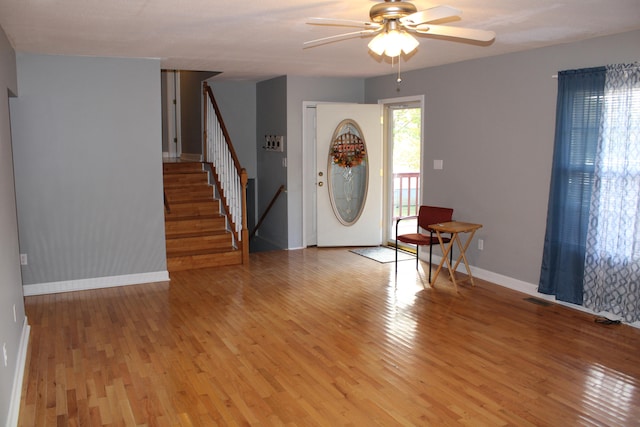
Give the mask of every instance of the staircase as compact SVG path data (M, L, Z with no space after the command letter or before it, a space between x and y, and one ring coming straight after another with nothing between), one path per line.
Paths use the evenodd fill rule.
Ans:
M208 182L208 174L203 168L201 163L191 162L163 163L163 175L166 204L165 213L165 227L167 258L167 268L169 272L192 269L242 264L242 251L233 247L232 233L227 230L226 219L220 212L219 201L214 198L214 189Z

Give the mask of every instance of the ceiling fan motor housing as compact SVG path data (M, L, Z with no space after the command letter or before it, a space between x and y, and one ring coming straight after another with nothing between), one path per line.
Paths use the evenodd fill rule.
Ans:
M370 17L373 22L380 23L386 21L399 19L417 12L417 8L411 3L399 0L385 0L385 2L374 5L370 10Z

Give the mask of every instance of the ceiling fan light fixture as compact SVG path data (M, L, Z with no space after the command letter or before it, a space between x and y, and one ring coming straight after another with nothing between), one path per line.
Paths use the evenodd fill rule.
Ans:
M410 53L418 47L419 43L416 38L402 30L392 29L376 36L368 45L369 49L378 55L382 56L383 54L393 58L399 56L403 51L406 55Z
M387 33L381 33L375 37L368 43L368 47L371 51L380 56L383 55L386 48L386 37Z
M304 43L304 47L311 47L349 38L375 36L368 44L369 50L379 56L385 55L391 58L399 57L403 53L409 56L419 45L419 41L413 35L432 37L440 37L463 41L468 40L490 44L496 37L496 32L438 24L438 22L454 17L459 17L463 12L449 6L436 6L418 11L416 7L407 0L376 0L376 4L370 8L370 21L359 21L339 19L312 18L311 24L360 27L360 30L321 38Z
M399 34L402 38L401 47L402 45L402 51L406 54L408 54L415 50L419 45L419 43L417 39L408 33L404 31L403 31Z

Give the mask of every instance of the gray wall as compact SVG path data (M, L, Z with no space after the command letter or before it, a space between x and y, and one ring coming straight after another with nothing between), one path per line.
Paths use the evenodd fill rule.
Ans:
M396 90L395 75L366 79L366 101L373 104L380 99L425 94L425 147L423 155L423 203L453 207L455 219L481 223L485 226L476 235L484 240L484 251L479 251L475 242L468 253L470 263L482 269L533 284L538 284L544 236L553 147L557 82L552 76L561 70L637 61L640 57L640 31L597 39L403 73L400 91ZM433 170L433 159L443 159L444 170Z
M202 117L203 94L202 93L202 82L218 73L216 72L194 71L180 71L180 116L181 138L181 152L187 154L202 154L202 140L203 136Z
M241 166L246 169L249 180L247 191L247 222L250 233L255 226L258 219L257 200L257 194L255 190L255 183L257 175L256 122L256 82L215 81L215 79L209 79L208 83L211 87L236 153Z
M287 139L286 143L288 168L287 173L288 223L288 248L299 248L303 246L304 237L303 220L303 133L303 101L318 101L362 103L364 99L364 79L346 78L328 78L287 76Z
M258 201L258 217L263 213L280 185L285 185L287 192L280 196L259 231L259 236L280 248L301 248L303 243L303 198L302 191L303 155L303 137L302 133L304 101L320 101L361 103L364 99L364 80L351 78L333 78L286 76L257 83L257 137ZM268 152L262 149L265 134L285 135L285 152ZM282 165L285 158L287 166Z
M257 174L256 124L256 82L250 82L217 81L209 78L208 83L212 88L213 92L240 163L242 167L246 169L249 178L256 178Z
M288 144L286 139L287 131L287 77L283 76L257 83L256 96L257 115L256 136L257 164L257 177L256 188L258 196L258 217L263 214L279 187L283 185L287 186L287 171L281 160L287 156ZM282 193L275 203L258 232L260 238L279 248L284 249L288 247L288 240L287 193ZM285 152L268 152L262 149L265 142L264 135L285 135Z
M162 182L160 62L156 60L54 56L19 54L17 59L20 95L12 104L15 176L21 253L28 253L29 264L22 269L23 285L143 273L166 271Z
M0 345L6 343L8 358L7 368L0 360L0 425L6 425L9 412L9 405L11 401L12 388L17 367L17 356L25 317L19 255L18 232L14 183L14 171L12 157L12 147L8 96L10 91L14 94L18 93L17 86L15 54L6 37L4 32L0 27L0 237ZM17 318L14 322L13 309L15 305Z

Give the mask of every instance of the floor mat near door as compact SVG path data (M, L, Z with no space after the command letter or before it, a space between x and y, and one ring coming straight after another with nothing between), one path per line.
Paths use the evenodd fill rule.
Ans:
M349 251L381 263L389 263L395 261L395 248L384 246L379 246L375 247L368 247L352 249ZM415 260L415 255L399 249L398 252L398 261Z

